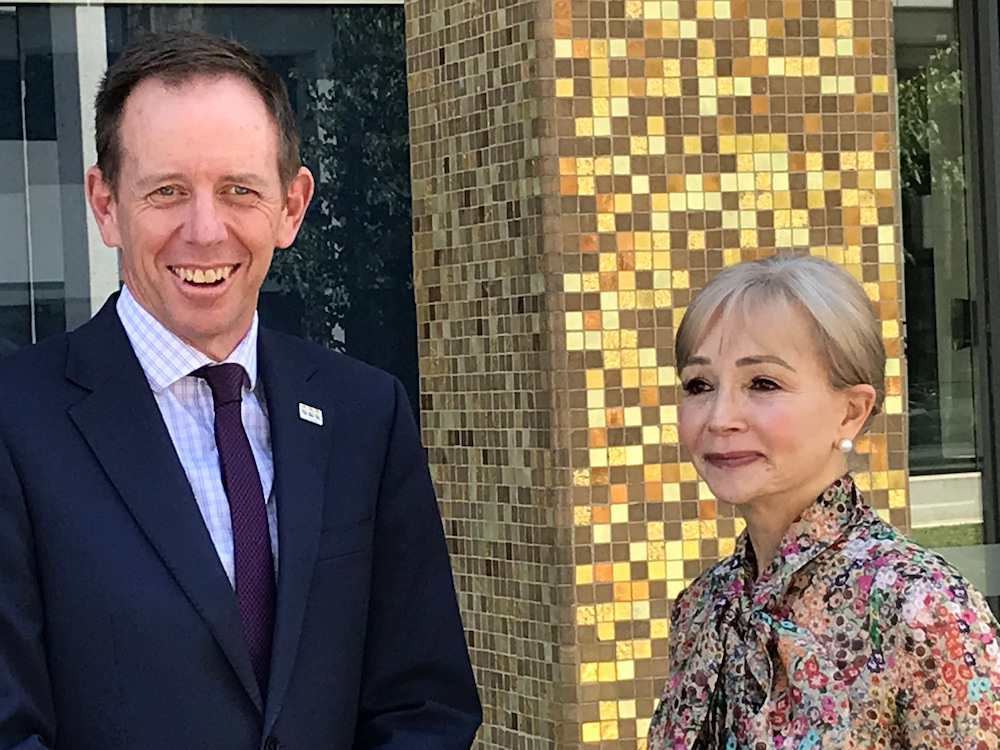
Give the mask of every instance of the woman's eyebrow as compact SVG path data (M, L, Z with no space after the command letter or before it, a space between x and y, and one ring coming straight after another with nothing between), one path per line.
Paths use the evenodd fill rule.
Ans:
M755 355L741 358L736 361L736 365L740 367L765 363L770 363L779 365L795 373L795 369L783 359L775 355Z
M696 365L707 365L711 364L711 358L704 356L693 356L688 358L687 362L685 366Z

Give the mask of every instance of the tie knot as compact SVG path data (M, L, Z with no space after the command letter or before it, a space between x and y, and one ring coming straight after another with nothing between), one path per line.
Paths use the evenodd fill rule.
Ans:
M220 365L206 366L194 371L193 375L205 380L211 389L215 408L217 409L224 404L242 401L242 388L245 371L241 364L235 363L225 363Z

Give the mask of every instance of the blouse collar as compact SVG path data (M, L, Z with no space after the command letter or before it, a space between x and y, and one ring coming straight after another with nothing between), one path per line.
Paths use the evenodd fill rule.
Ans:
M755 581L757 566L748 534L745 530L736 542L735 554L740 560L737 575L742 578L744 592L751 594L753 608L766 610L781 599L796 573L844 536L858 520L863 506L850 473L846 474L833 482L791 525L782 538L769 565Z

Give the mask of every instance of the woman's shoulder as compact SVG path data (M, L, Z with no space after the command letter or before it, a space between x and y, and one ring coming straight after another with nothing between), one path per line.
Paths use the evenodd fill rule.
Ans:
M902 593L918 582L935 582L944 587L956 586L969 587L969 583L956 568L938 553L918 543L881 519L873 509L866 508L866 516L861 524L857 525L848 536L846 543L839 549L839 556L843 558L843 564L860 572L859 578L872 577L871 585L883 591L896 591ZM867 581L862 581L862 587L867 588Z
M844 558L843 565L858 572L852 577L855 590L868 597L873 608L893 611L891 622L908 631L949 621L954 623L963 622L962 629L976 621L986 630L992 631L995 621L983 597L955 567L939 554L909 538L882 520L869 508L870 515L859 531L852 534L839 552Z
M927 747L973 747L966 741L980 731L1000 731L1000 646L997 623L984 598L957 569L937 553L902 535L899 531L881 522L872 524L871 541L856 589L862 595L873 651L868 663L891 671L892 677L885 683L896 685L896 709L908 712L911 744ZM864 543L854 538L845 547L845 554L861 554ZM919 727L913 717L921 718Z
M675 599L671 618L673 627L683 627L697 619L716 616L737 595L742 583L741 573L744 563L743 557L737 552L719 560L696 577Z
M687 673L693 659L711 658L712 654L707 652L702 641L706 634L716 631L714 625L721 621L731 602L738 596L743 584L741 573L743 558L736 553L717 562L698 576L674 599L670 620L669 643L670 672L675 675Z

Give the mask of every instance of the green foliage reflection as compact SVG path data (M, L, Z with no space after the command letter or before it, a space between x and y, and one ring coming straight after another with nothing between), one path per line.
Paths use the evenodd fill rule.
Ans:
M373 293L367 303L376 305L382 290L391 289L412 303L411 219L404 13L397 6L347 6L332 9L332 61L316 80L307 80L304 74L295 74L307 92L302 158L317 178L317 191L295 245L275 254L271 277L303 300L302 333L309 339L334 348L344 348L333 333L361 294ZM393 315L391 309L381 311L381 315Z

